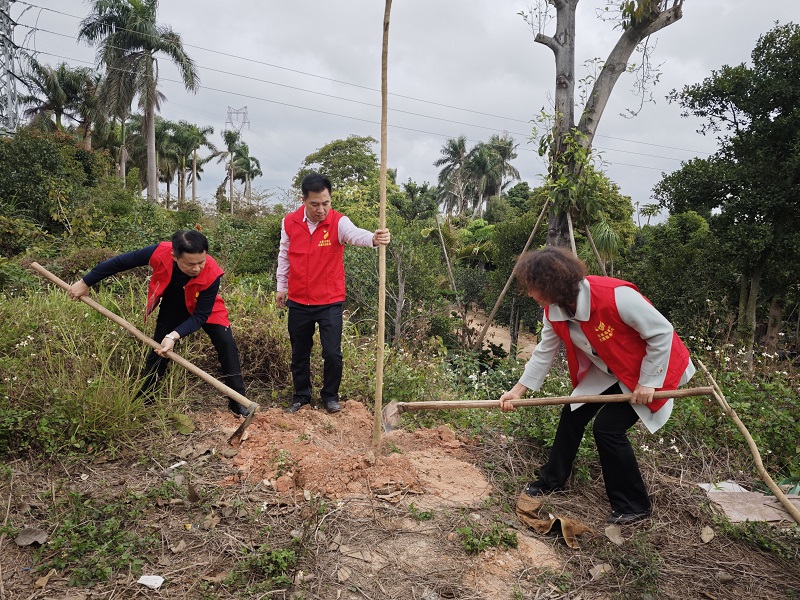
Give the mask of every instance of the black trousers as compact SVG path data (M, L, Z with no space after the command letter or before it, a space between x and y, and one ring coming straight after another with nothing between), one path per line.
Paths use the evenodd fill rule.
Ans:
M222 380L226 385L242 395L247 395L242 379L239 353L230 327L221 325L205 323L202 328L208 335L215 347L223 376ZM143 382L138 395L145 395L151 399L159 380L164 376L171 360L160 356L152 349L147 357L141 375ZM178 325L184 320L176 321L158 319L153 337L158 343Z
M291 367L294 389L293 402L310 403L311 391L310 357L315 327L318 324L324 364L323 371L323 384L320 394L322 402L338 400L343 368L341 345L343 326L342 303L308 306L287 300L288 312L288 328L292 349Z
M594 416L593 433L600 460L607 495L613 510L625 513L638 513L650 511L651 505L634 452L626 433L640 418L628 401L612 403L587 403L573 411L569 405L564 405L548 462L539 471L545 485L550 488L563 488L567 481L587 424ZM602 394L619 394L623 392L616 383Z

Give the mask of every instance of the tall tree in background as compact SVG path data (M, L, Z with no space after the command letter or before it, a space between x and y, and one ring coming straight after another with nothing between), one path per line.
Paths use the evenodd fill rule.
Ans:
M249 205L252 198L252 180L256 177L263 175L260 165L260 161L256 158L250 155L249 146L245 143L240 143L235 151L234 160L234 178L243 182L244 186L244 196Z
M576 12L579 0L540 0L539 7L522 14L533 30L535 41L549 48L553 53L556 67L554 121L551 136L546 143L549 156L549 175L551 179L566 181L566 185L558 186L549 215L547 244L566 247L571 245L571 212L574 199L574 190L586 161L576 160L577 155L588 156L601 117L614 87L620 75L628 70L628 61L635 50L651 35L681 19L683 0L629 0L609 3L609 8L618 8L622 33L605 61L587 97L585 106L579 111L580 119L576 125L575 72ZM546 35L542 30L547 21L549 7L554 7L556 12L556 27L554 35ZM643 53L645 66L648 54L646 48Z
M65 125L63 120L70 117L80 92L81 83L84 77L85 68L74 69L65 63L61 63L56 67L40 63L34 58L30 58L22 79L28 89L28 93L20 95L19 100L22 105L27 107L24 111L24 115L41 128L47 130L63 130Z
M98 53L98 63L106 68L106 76L112 88L123 86L114 79L127 78L138 96L140 107L143 111L147 146L147 197L155 201L158 197L158 173L156 157L155 126L155 115L164 96L158 91L158 54L166 55L177 66L186 90L195 91L199 83L195 64L185 52L180 36L167 26L159 25L156 20L158 0L93 0L91 15L82 21L78 38L99 46Z
M469 152L466 145L466 137L462 135L457 138L447 140L441 151L441 157L434 162L434 166L442 168L439 174L440 199L449 215L455 207L456 214L462 215L466 209L467 197L467 189L469 177L467 173L467 164Z
M727 249L730 260L740 273L738 331L752 361L759 295L767 280L778 299L791 293L800 264L800 102L800 25L789 24L776 27L761 37L751 55L752 65L724 66L701 83L686 87L672 96L690 114L707 119L705 131L719 134L720 148L714 156L685 163L680 170L664 177L654 191L661 204L675 214L693 210L708 220L710 227ZM786 279L781 272L791 265L795 277Z
M324 174L330 178L335 190L347 187L353 184L362 184L370 180L377 179L379 171L378 159L371 147L377 142L374 138L351 135L345 139L335 140L325 145L306 157L293 182L294 187L298 189L304 176L313 170Z
M192 202L196 203L197 199L196 190L196 183L198 179L198 168L199 164L198 157L198 150L202 147L206 147L214 155L218 153L217 149L210 139L210 137L214 132L214 128L210 126L199 126L182 120L179 124L182 128L187 139L191 142L192 148L192 172L191 176L192 186Z
M232 130L223 130L222 135L226 151L220 153L218 162L225 162L226 166L226 177L223 181L220 187L224 188L226 181L229 183L229 205L230 214L234 214L234 191L233 187L234 179L234 163L236 150L240 143L240 135L238 131Z

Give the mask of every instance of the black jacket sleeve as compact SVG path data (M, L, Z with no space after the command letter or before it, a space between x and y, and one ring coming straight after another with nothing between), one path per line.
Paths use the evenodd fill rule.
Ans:
M158 244L154 244L145 248L122 254L102 262L96 266L82 278L86 285L91 286L108 277L129 269L141 266L147 266Z

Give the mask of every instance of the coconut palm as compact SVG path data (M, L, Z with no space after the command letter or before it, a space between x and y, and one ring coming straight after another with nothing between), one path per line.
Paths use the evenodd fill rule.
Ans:
M130 79L144 114L147 149L147 195L152 201L158 198L158 175L156 155L155 116L163 97L158 90L158 54L164 54L177 66L186 90L195 91L199 83L195 64L185 52L180 36L167 26L159 25L156 20L158 0L93 0L91 15L82 21L78 38L98 46L98 62L106 67L106 77L110 80L125 78ZM120 87L113 82L112 87Z
M30 93L19 95L19 101L23 106L27 106L23 114L34 124L46 130L56 130L63 131L64 127L63 119L70 116L71 109L77 98L81 76L78 70L70 68L65 62L54 68L49 65L40 63L34 58L30 58L22 78Z
M514 141L510 136L495 134L491 136L487 145L491 151L496 165L495 170L500 175L496 182L496 195L500 196L502 189L506 187L511 181L519 180L520 176L519 171L509 163L517 157L516 149L518 145Z
M462 135L457 138L447 140L441 151L441 157L434 162L434 166L442 168L439 174L440 199L444 202L448 214L455 208L458 215L463 215L466 203L466 188L467 184L466 167L468 152L466 146L466 137Z
M187 147L191 147L191 164L192 202L196 203L196 183L198 180L198 169L203 163L208 161L208 158L201 161L198 157L198 151L200 147L207 147L211 152L213 157L217 155L218 151L214 144L210 141L209 136L213 134L214 128L210 126L201 127L195 124L184 121L180 121L177 126L176 133L179 139L179 143L184 150ZM189 146L183 146L184 142ZM185 201L185 189L183 199Z
M234 178L243 182L245 187L244 192L245 197L249 205L251 198L251 183L254 178L263 175L260 166L260 161L256 158L249 155L249 146L245 143L240 143L237 147L234 154Z
M238 131L232 130L223 130L222 135L226 150L219 153L218 162L224 162L226 166L226 176L220 187L224 189L225 182L229 182L229 205L230 213L233 214L234 210L233 188L234 178L234 163L236 150L240 142L240 135Z

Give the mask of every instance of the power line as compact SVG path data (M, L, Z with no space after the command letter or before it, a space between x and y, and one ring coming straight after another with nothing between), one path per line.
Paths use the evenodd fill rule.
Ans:
M380 125L380 122L362 118L298 105L233 91L229 89L220 89L203 85L203 89L236 96L249 99L332 116L349 119L373 125ZM399 125L389 124L391 128L451 139L453 136L449 134L443 134ZM598 150L620 152L654 158L658 158L670 160L682 160L677 158L663 157L630 151L594 147ZM38 53L72 61L88 64L94 64L92 62L38 50ZM627 164L623 166L629 166L664 171L662 168ZM183 85L182 81L166 78L159 78L163 82L176 83ZM528 152L536 152L535 149L520 147L520 150ZM126 70L110 67L111 69L121 72L132 73ZM481 141L467 138L469 142L477 143ZM608 161L611 164L622 164Z
M221 51L190 44L183 44L189 48L195 48L206 52L270 67L366 90L376 92L381 91L374 88L328 77ZM221 73L314 94L373 107L378 105L369 103L270 81L250 76L232 73L208 67L202 67L209 71ZM530 120L526 120L483 112L400 94L390 93L389 95L446 108L522 123L530 124ZM595 137L611 139L619 141L687 152L695 154L707 154L707 152L610 136L595 133ZM494 131L499 131L495 128L436 117L399 109L390 109L391 111ZM83 18L68 13L30 3L23 0L14 0L22 4L80 20ZM597 149L617 151L668 160L683 160L678 158L659 156L605 148L598 148ZM38 30L55 35L71 38L72 36L39 28ZM507 132L514 135L525 136L529 135L517 132ZM119 31L130 31L120 27Z

